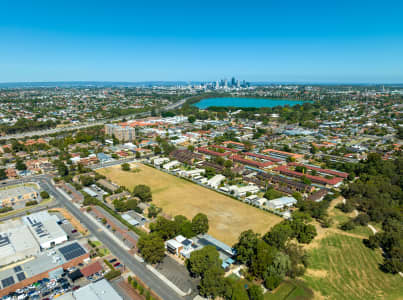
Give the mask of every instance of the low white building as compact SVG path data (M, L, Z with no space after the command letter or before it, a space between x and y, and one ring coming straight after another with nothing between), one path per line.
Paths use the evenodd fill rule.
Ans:
M206 184L211 187L217 189L221 183L221 182L225 180L225 176L224 176L220 174L215 175L215 176L208 180Z
M267 201L267 207L274 210L281 209L282 209L285 207L289 207L294 206L297 202L297 201L294 197L290 197L287 196L283 197Z
M26 216L22 217L23 223L28 226L33 235L42 249L47 249L64 242L68 240L68 237L66 233L60 226L57 222L59 221L58 217L54 215L50 215L47 211L42 211Z
M165 248L171 253L178 255L183 251L186 252L190 251L192 248L193 241L184 237L185 236L180 235L176 236L176 237L165 242Z
M230 191L236 196L238 197L242 197L246 196L247 193L255 194L259 192L260 190L258 186L254 185L250 185L239 187L234 185L229 187Z
M181 163L179 161L175 160L173 161L171 161L163 165L163 169L168 170L169 170L175 167L180 165Z
M200 174L204 174L205 173L205 169L196 169L187 171L185 170L179 171L179 175L185 177L189 177L194 178L198 176L200 176Z
M140 225L139 224L139 222L131 216L130 215L126 213L127 214L123 214L120 216L130 224L134 226Z
M165 163L170 161L169 160L168 158L156 158L153 160L153 164L156 166L160 166Z

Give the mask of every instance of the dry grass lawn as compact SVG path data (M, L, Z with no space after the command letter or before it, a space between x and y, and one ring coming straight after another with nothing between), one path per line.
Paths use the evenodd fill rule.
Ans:
M122 171L120 166L115 166L98 170L98 172L104 175L116 184L125 186L131 190L138 184L144 184L150 186L153 194L153 203L162 208L165 213L172 216L180 214L190 218L200 212L208 215L210 227L209 234L229 245L233 245L237 240L241 232L250 229L262 234L266 233L273 226L283 220L279 217L235 200L231 198L174 176L141 164L133 164L131 168L139 168L140 172L128 172Z

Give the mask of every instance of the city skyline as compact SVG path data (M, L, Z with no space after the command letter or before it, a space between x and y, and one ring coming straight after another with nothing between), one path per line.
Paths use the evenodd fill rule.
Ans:
M234 76L250 82L357 83L403 83L403 27L399 13L403 4L397 1L387 1L381 6L373 1L356 1L352 3L340 1L336 4L325 4L319 1L278 3L273 1L245 3L232 2L215 3L207 1L203 5L179 2L174 5L161 2L145 3L140 4L123 1L112 7L103 1L70 2L66 4L44 1L37 3L22 1L18 3L9 2L1 4L0 23L1 46L0 51L0 82L103 81L143 82L148 81L212 81L218 78L230 78Z

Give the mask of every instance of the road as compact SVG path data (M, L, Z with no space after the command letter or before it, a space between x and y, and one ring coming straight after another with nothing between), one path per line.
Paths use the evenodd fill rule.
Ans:
M118 118L108 119L103 120L94 122L90 122L73 126L64 127L47 129L38 131L33 131L20 133L1 136L0 140L14 139L18 139L23 138L34 136L40 136L52 134L60 132L65 132L73 130L76 130L89 127L103 125L106 123L120 120L123 118L142 118L150 116L151 112L144 112L142 113L134 114L132 115L122 116Z
M40 177L41 186L42 186L54 197L59 200L60 204L66 207L73 216L81 223L97 238L124 264L131 270L149 287L163 299L172 300L183 299L175 292L156 276L147 269L145 264L138 261L129 253L119 245L103 231L99 231L99 227L90 220L69 200L53 186L50 177Z
M0 136L0 140L18 139L35 136L42 136L56 133L60 132L64 132L81 129L89 127L103 125L107 123L120 120L123 118L140 118L149 117L151 114L151 112L144 112L131 115L116 117L118 118L107 119L99 121L86 123L73 126L66 127L54 128L44 130L27 132ZM170 110L175 109L183 105L190 97L188 97L162 108L162 110L166 111Z
M88 167L93 170L94 170L98 169L112 166L117 165L119 165L125 163L129 163L135 161L136 159L132 157L129 158L117 160L114 160L97 164L91 165Z
M59 195L57 197L60 201L79 222L81 223L98 239L122 262L131 270L148 286L163 299L172 300L183 299L178 295L155 275L148 270L144 264L138 261L130 254L120 246L103 231L99 231L99 227L86 217L72 202L67 199L58 191L54 189L54 193Z
M89 219L69 200L60 192L56 188L52 183L51 177L47 175L40 175L36 176L28 177L16 180L11 180L2 185L3 186L32 182L36 182L53 197L55 198L55 202L63 206L81 223L115 255L122 263L132 271L150 288L163 299L174 300L183 299L159 278L147 269L145 264L137 260L103 231L99 231L99 227Z

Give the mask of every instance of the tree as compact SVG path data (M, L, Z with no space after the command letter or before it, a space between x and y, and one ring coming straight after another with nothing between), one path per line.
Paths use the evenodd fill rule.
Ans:
M208 232L209 228L209 223L208 218L205 214L201 213L198 213L197 215L193 217L192 222L192 230L197 234L204 234Z
M269 200L275 199L281 197L283 194L277 191L272 188L270 188L265 192L264 197Z
M354 219L354 223L358 224L362 226L367 226L370 220L370 217L366 214L360 213L362 214L360 214Z
M134 188L133 192L133 196L139 197L142 202L150 202L152 199L152 195L150 187L149 187L146 185L138 185Z
M137 206L137 201L134 199L130 199L126 201L126 206L128 210L136 210Z
M225 289L225 279L223 278L224 270L219 266L214 265L206 270L203 274L199 287L199 291L202 296L207 297L215 298L223 293ZM190 254L192 255L196 251L195 251ZM206 246L209 247L211 246Z
M253 275L259 278L263 278L263 277L266 272L268 268L272 263L275 256L278 250L264 242L263 240L259 239L257 244L256 251L255 255L253 257L249 268L249 272Z
M82 185L87 186L89 186L95 183L95 181L93 177L89 176L80 176L80 180Z
M270 245L271 245L280 250L284 248L286 243L289 239L289 238L293 236L293 230L290 225L289 223L284 222L274 225L271 230L263 236L263 240Z
M7 171L3 168L1 168L0 171L0 180L3 180L8 178L6 172Z
M130 171L130 165L128 163L124 163L121 165L121 169L124 171Z
M126 201L125 201L122 199L116 199L112 202L114 206L114 207L117 212L124 212L128 210Z
M65 165L63 161L59 161L57 164L58 174L63 177L68 175L69 171L68 172L68 167Z
M249 300L249 298L248 293L244 287L241 283L235 283L233 286L232 297L231 295L231 300Z
M144 259L147 263L154 264L162 261L165 255L165 250L164 243L163 239L159 236L155 234L148 234L150 235L141 236L138 242L138 247L139 251Z
M291 268L291 261L288 255L282 252L278 252L275 257L273 261L272 265L269 266L267 274L271 276L275 275L283 278L288 273Z
M41 198L44 199L48 199L50 197L47 191L41 191L40 194Z
M175 222L167 219L161 216L159 216L156 221L150 224L150 228L151 232L158 234L163 240L167 240L174 237L176 234L177 236L177 230L178 230Z
M158 216L158 215L162 210L162 209L158 207L153 204L149 204L151 205L148 208L148 217L150 218L154 218Z
M192 115L188 116L188 119L189 123L194 123L196 121L196 117Z
M193 231L192 226L192 224L185 216L181 215L177 215L176 217L175 215L174 221L176 225L177 229L177 233L178 233L188 238L194 237L197 234Z
M302 176L301 178L301 182L305 183L303 184L311 185L312 183L312 181L308 178L306 176Z
M201 249L191 252L190 257L186 262L188 270L193 277L199 277L204 276L207 271L215 267L220 269L223 271L221 267L222 261L219 257L219 253L215 247L211 245L208 245Z
M305 250L304 250L302 246L298 245L299 244L288 242L284 250L284 252L289 258L291 262L291 267L288 271L286 275L292 278L303 275L305 271L305 269L308 265L308 257Z
M294 232L294 236L297 238L298 242L303 243L309 244L314 238L317 234L315 226L310 224L304 224L304 222L300 220L293 220L291 223L291 228L292 228Z
M250 286L247 291L250 300L262 300L264 299L263 290L261 287L262 286L254 285L254 284Z
M345 231L347 231L351 230L355 228L355 224L353 220L350 220L346 222L341 225L340 228Z
M215 169L214 169L210 167L206 167L205 170L205 174L204 172L205 177L209 178L209 179L213 177L213 175L214 177L216 173Z
M16 162L15 168L18 170L23 171L27 169L27 167L24 162L21 159L17 159Z
M291 195L298 201L302 201L303 199L302 195L300 194L302 193L296 192L295 192Z
M255 233L251 230L247 230L247 231L242 232L239 237L238 241L233 247L236 253L236 258L237 262L244 263L242 264L250 265L251 262L253 257L256 250L257 244L259 238L259 234Z
M264 284L266 288L270 290L274 290L275 288L279 286L283 279L279 276L274 275L272 276L267 276L265 279Z
M225 160L224 165L225 168L231 168L233 165L232 161L230 160Z

